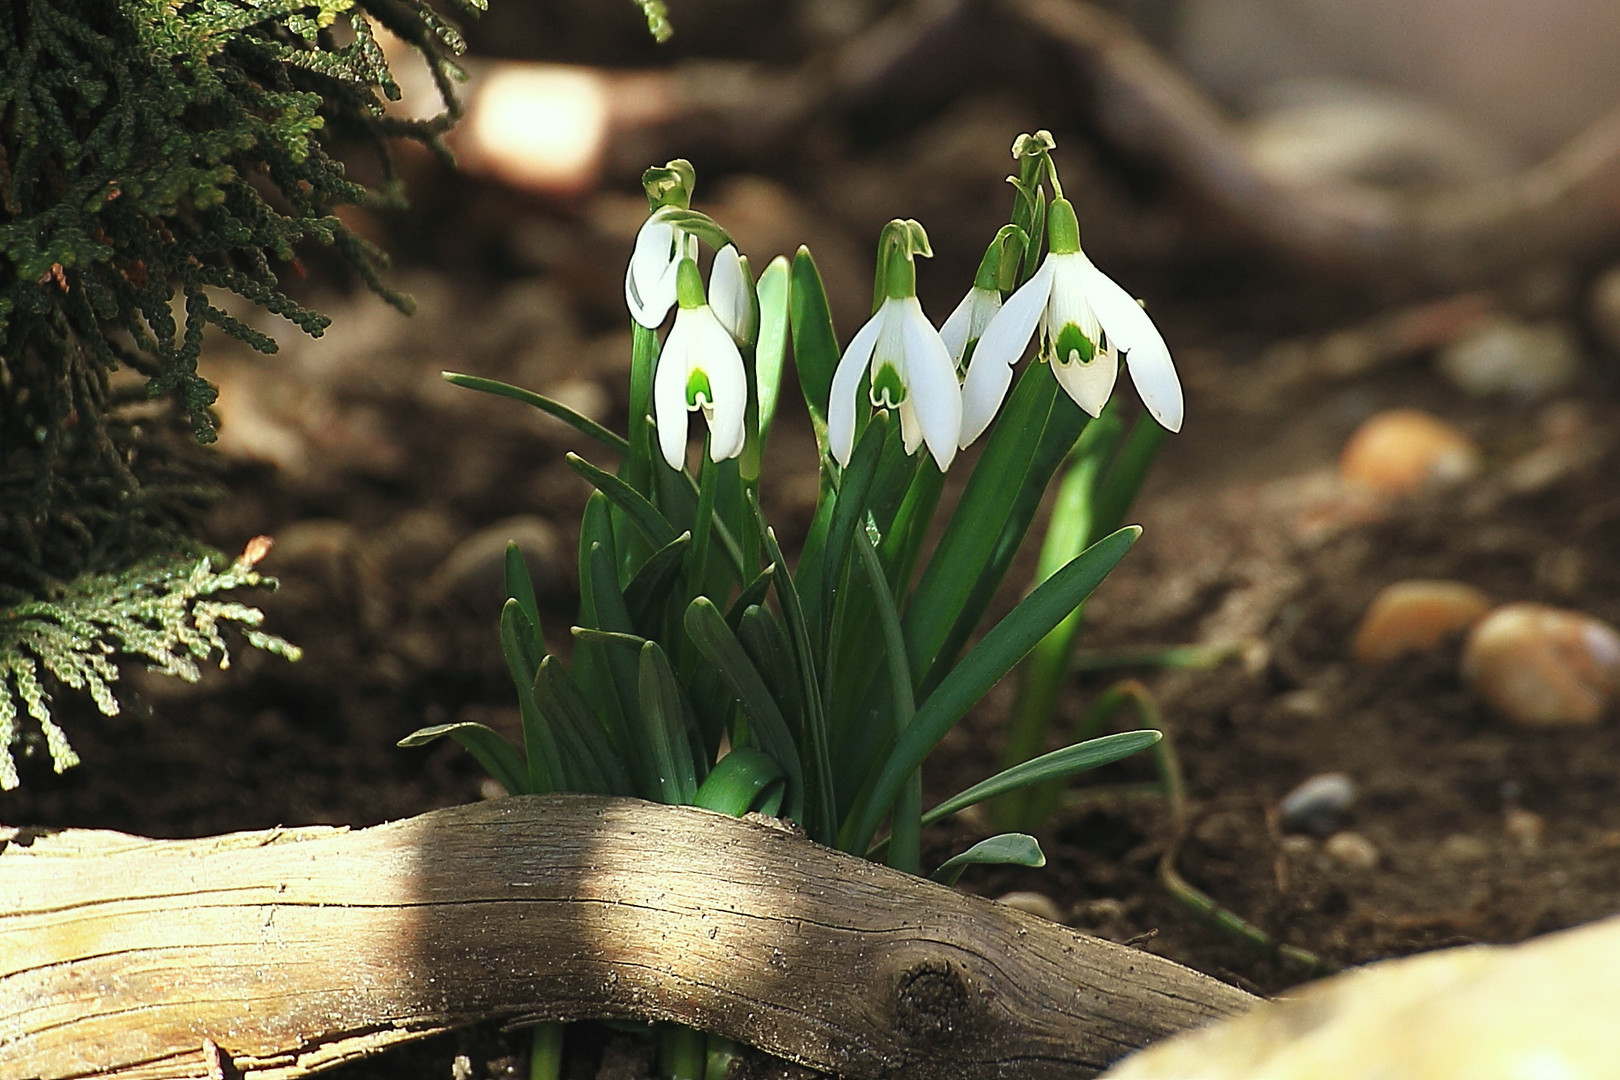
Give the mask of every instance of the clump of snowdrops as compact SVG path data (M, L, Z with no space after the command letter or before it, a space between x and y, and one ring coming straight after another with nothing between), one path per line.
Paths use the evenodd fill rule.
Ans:
M546 652L536 600L520 552L510 547L500 636L521 707L522 746L476 723L445 724L413 733L404 746L453 736L511 793L592 792L790 818L814 840L918 874L921 828L980 801L1038 790L1154 744L1160 733L1146 729L1087 739L1038 757L1082 603L1124 556L1140 531L1122 519L1164 432L1181 427L1182 393L1164 341L1141 306L1083 254L1076 210L1064 197L1045 131L1016 141L1012 220L992 237L966 297L937 330L916 299L917 259L933 254L920 222L892 220L879 236L872 316L841 348L810 250L773 260L757 279L720 224L693 208L694 169L681 159L644 175L651 213L637 237L624 282L633 330L629 431L623 437L539 394L482 378L446 373L450 382L522 400L568 423L618 460L612 471L570 453L568 463L596 489L584 508L579 553L580 610L570 659ZM821 474L817 509L795 565L789 563L760 509L761 463L782 396L788 354L815 432ZM925 811L920 768L973 703L1034 650L1021 690L1010 767ZM1041 553L1039 582L1008 615L980 634L980 623L1055 477L1060 490ZM933 877L951 883L972 863L1043 863L1035 838L1016 832L991 837L934 868ZM725 1062L694 1033L671 1029L663 1044L666 1074L694 1078ZM985 441L955 507L940 507L944 477L962 448ZM1129 425L1114 392L1121 366L1129 371L1148 414ZM536 1038L535 1076L555 1072L558 1030L544 1025ZM931 550L925 544L939 513L948 515ZM707 282L699 266L704 247L713 251Z

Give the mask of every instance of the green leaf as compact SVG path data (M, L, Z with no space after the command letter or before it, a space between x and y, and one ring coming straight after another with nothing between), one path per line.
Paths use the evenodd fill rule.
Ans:
M691 539L690 532L684 532L656 551L645 561L624 590L625 603L636 632L647 638L660 638L664 608L673 592L684 563L685 549Z
M821 277L808 248L801 245L793 261L790 297L790 316L795 363L801 388L810 411L818 445L823 457L827 454L826 421L833 374L841 355Z
M687 733L686 712L679 686L662 649L654 642L648 641L640 649L638 685L642 715L663 802L674 805L690 804L698 788L693 763L693 756Z
M526 763L524 793L543 793L561 789L563 785L563 770L556 747L532 694L532 686L541 658L535 658L531 664L524 642L532 640L533 631L517 599L508 599L502 610L500 622L500 639L503 653L518 696Z
M509 541L505 553L505 587L507 596L518 604L525 623L524 632L519 638L530 677L545 654L540 615L527 563L516 541Z
M762 452L772 424L780 393L781 376L786 357L786 347L790 332L789 315L791 280L791 268L787 258L779 255L769 263L761 275L756 287L760 308L760 321L755 357L755 390L758 409L759 440Z
M948 886L955 884L969 865L1015 865L1038 868L1046 865L1046 858L1034 836L1021 833L1005 833L987 838L941 864L931 876L932 880Z
M441 373L443 378L452 384L513 399L530 405L566 423L585 435L620 453L627 453L631 444L624 438L557 401L536 393L495 380L446 371Z
M786 776L788 817L802 821L805 807L804 778L799 751L779 707L745 650L712 602L707 597L697 597L686 609L685 623L688 634L703 656L713 664L742 707L749 720L751 733L758 747L781 765Z
M772 583L774 576L777 570L774 564L767 566L757 577L744 588L728 609L726 615L727 622L735 629L739 626L747 608L761 604Z
M474 756L483 768L511 794L523 793L526 787L525 780L527 771L516 750L506 739L485 725L471 722L453 722L421 728L397 742L397 746L405 748L417 747L430 743L443 736L450 736Z
M1030 786L1067 779L1080 773L1112 763L1151 747L1163 738L1161 731L1139 730L1113 734L1071 745L1013 766L939 803L922 816L925 825L942 820L966 808Z
M831 515L822 561L822 610L830 612L833 608L835 587L842 578L854 533L867 515L867 503L889 429L887 414L880 413L873 416L861 436L839 481Z
M608 732L566 667L552 655L542 661L532 688L533 696L542 714L552 725L571 790L592 793L629 795L635 790Z
M801 724L801 739L808 759L810 791L806 796L810 817L804 823L811 839L829 845L836 836L835 802L829 734L818 680L815 647L806 622L803 605L774 533L766 523L758 501L751 501L750 506L757 520L769 557L778 570L772 579L781 603L790 641L797 659L804 702Z
M769 798L773 785L780 790L785 774L780 764L766 753L752 747L734 747L727 755L719 760L699 788L692 802L697 806L738 817L757 809Z
M650 543L654 549L662 548L673 542L678 534L674 526L642 495L624 481L598 468L572 452L565 454L565 459L570 468L590 483L626 515L631 522Z
M1130 549L1141 530L1134 526L1120 530L1096 543L1028 595L956 665L920 707L888 756L871 789L858 800L847 821L839 847L847 851L863 851L909 776L970 707L1019 661L1034 645L1090 595Z

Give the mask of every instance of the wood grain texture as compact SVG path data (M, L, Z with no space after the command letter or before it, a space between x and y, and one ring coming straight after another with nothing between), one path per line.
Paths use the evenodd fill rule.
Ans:
M626 1018L680 1021L846 1077L1084 1077L1155 1038L1249 1006L1249 995L1150 954L1090 938L1021 912L814 845L781 827L684 808L585 796L534 796L448 809L365 830L290 829L184 841L152 841L109 832L0 833L0 1078L291 1078L402 1041L479 1020Z

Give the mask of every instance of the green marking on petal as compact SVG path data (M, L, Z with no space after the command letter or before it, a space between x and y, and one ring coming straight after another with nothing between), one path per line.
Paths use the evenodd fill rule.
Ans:
M1057 339L1055 353L1057 361L1064 364L1075 363L1089 363L1095 358L1096 346L1074 323L1064 325Z
M892 364L883 363L878 368L872 379L870 399L873 406L879 408L896 408L906 399L907 391L898 371Z
M708 376L705 371L699 368L694 368L688 375L686 386L686 403L689 410L696 410L707 404L712 405L714 399Z

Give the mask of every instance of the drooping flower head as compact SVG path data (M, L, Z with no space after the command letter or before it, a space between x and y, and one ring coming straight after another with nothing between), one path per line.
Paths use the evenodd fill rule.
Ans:
M1027 246L1027 236L1017 225L1006 225L1001 228L985 252L971 288L940 329L940 335L951 354L960 376L964 371L979 340L1002 305L1002 291L1016 285L1016 274Z
M1179 431L1183 417L1183 400L1179 381L1162 336L1137 301L1093 265L1080 248L1078 220L1072 205L1060 195L1053 199L1048 217L1048 253L1037 272L1007 300L979 339L963 386L964 412L961 441L964 446L980 436L998 411L1012 380L1012 369L1038 326L1040 330L1040 360L1049 363L1058 382L1083 410L1096 417L1111 396L1122 356L1148 412L1169 431Z
M695 184L695 171L685 159L676 159L659 168L648 169L642 177L651 212L638 232L625 276L625 300L633 319L644 328L655 329L663 324L676 302L678 266L683 259L696 259L700 238L718 251L713 271L722 280L710 283L722 318L733 317L739 321L725 323L739 340L750 340L754 330L747 325L744 296L752 291L744 288L745 266L723 229L710 218L689 208Z
M886 225L881 243L874 315L853 337L840 360L833 377L828 412L828 438L832 455L842 465L848 465L855 444L856 400L864 375L870 372L869 399L873 407L898 411L905 448L909 454L925 442L940 470L946 469L955 455L961 418L961 396L953 358L916 299L915 254L931 255L925 234L918 222L895 220Z
M684 257L677 263L677 309L675 320L659 356L653 384L653 408L661 453L671 468L680 470L685 462L689 412L701 411L709 427L710 459L719 461L738 456L744 447L747 392L747 375L735 340L706 299L696 262Z

